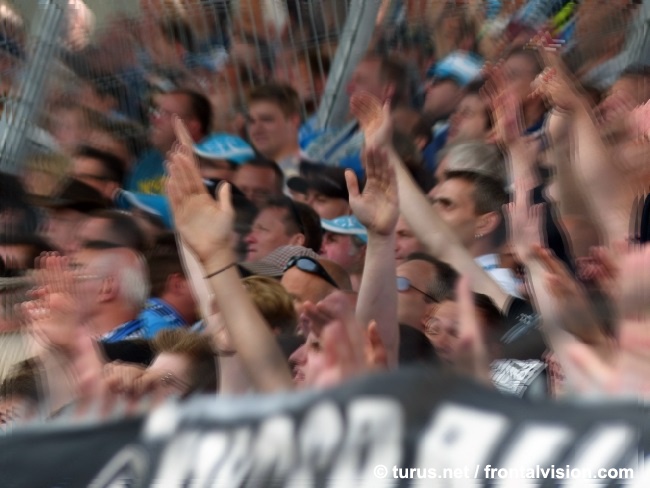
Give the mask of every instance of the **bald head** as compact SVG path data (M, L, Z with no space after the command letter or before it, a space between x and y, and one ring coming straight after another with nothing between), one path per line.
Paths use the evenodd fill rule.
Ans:
M333 261L326 259L321 258L317 260L338 286L339 289L343 291L352 291L352 286L349 274L340 265Z

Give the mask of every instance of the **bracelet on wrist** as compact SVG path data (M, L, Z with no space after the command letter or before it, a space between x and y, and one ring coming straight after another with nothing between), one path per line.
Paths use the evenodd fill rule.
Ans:
M205 276L204 275L204 279L209 279L220 274L225 271L237 265L237 263L236 262L232 262L226 266L216 271Z

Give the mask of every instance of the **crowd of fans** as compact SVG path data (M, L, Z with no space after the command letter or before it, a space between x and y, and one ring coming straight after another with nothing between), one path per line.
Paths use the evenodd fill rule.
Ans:
M238 17L227 0L195 4L188 0L169 10L165 2L143 2L142 20L116 22L89 43L77 42L62 53L39 127L51 151L28 157L18 175L1 174L0 295L1 423L18 423L34 415L52 419L79 401L108 396L270 393L294 389L331 387L363 374L408 366L447 369L526 400L648 395L648 299L650 211L646 157L650 138L650 59L637 58L641 2L496 1L384 2L370 47L346 85L351 114L341 127L320 130L315 118L337 42L330 34L347 2L323 1L318 23L299 23L310 2L285 1L286 24L276 29L253 2L239 1ZM2 94L20 85L20 66L27 60L22 22L7 2L2 2L3 24L0 58Z

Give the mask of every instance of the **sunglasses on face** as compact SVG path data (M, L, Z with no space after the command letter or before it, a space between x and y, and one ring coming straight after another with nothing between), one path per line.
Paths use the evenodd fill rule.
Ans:
M397 277L397 288L398 292L407 292L410 288L418 292L424 296L429 300L435 302L435 298L430 295L424 291L412 285L411 281L407 278L403 277Z
M319 277L338 289L339 287L331 276L327 272L320 263L314 259L309 257L294 256L294 257L290 259L285 268L284 271L285 272L294 267L304 272L315 275Z

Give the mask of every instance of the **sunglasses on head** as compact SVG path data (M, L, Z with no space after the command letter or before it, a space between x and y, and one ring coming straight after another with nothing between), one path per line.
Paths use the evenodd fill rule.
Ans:
M295 267L301 271L315 275L319 277L338 289L339 287L334 280L319 262L311 257L301 256L293 256L288 262L283 272L285 272L294 267Z
M411 281L407 278L403 277L396 277L397 288L398 292L406 292L410 289L414 290L425 296L428 300L435 301L434 297L422 290L412 285Z

